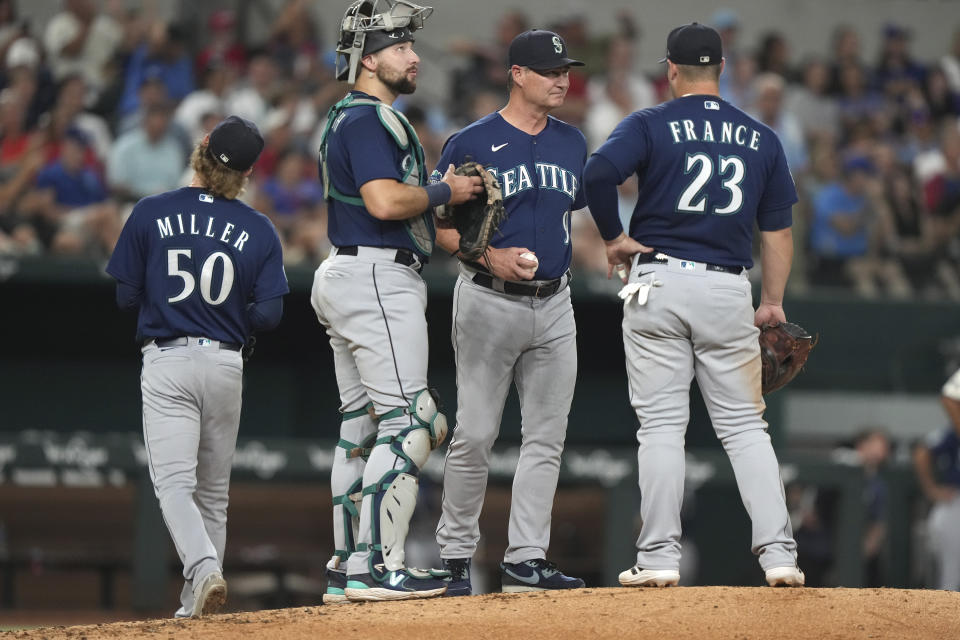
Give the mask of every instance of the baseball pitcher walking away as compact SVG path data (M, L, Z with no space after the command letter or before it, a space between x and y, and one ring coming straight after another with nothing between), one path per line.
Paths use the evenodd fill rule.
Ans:
M464 202L480 191L480 179L449 174L440 183L424 187L427 175L422 147L411 124L391 105L400 94L412 94L416 87L419 58L413 49L414 33L434 10L399 0L359 0L350 5L342 20L338 48L338 78L354 85L346 97L331 108L321 144L320 169L328 202L329 236L334 248L315 273L310 302L330 338L339 390L342 419L331 480L336 551L328 565L328 586L323 602L408 599L440 595L446 590L442 572L424 572L405 567L404 544L418 495L418 473L447 432L446 421L427 382L426 285L419 275L435 243L432 206Z
M265 143L254 124L232 115L219 124L194 150L191 160L194 176L190 186L140 200L131 212L106 270L117 280L117 301L121 309L139 309L136 339L142 344L143 364L141 379L144 439L150 474L166 524L183 564L184 585L177 617L201 616L216 612L226 602L227 586L222 575L226 531L229 479L240 419L244 347L253 332L275 328L282 316L282 296L289 292L277 232L267 217L237 200Z
M568 58L565 43L555 32L533 29L515 37L508 51L510 101L503 109L480 119L448 139L438 167L457 165L472 158L498 177L507 216L482 258L475 262L462 258L454 294L452 339L456 361L458 401L455 432L445 460L442 514L436 533L445 567L452 573L447 595L471 594L470 565L480 537L479 519L487 483L490 452L498 434L505 400L512 382L517 385L522 415L522 442L513 487L507 549L501 567L503 592L584 587L582 579L566 576L545 557L549 544L552 508L577 370L576 330L569 289L571 252L570 213L585 206L581 185L586 153L585 137L578 129L548 115L563 103L569 84L569 68L584 63ZM452 253L461 246L458 230L440 228L436 241Z
M764 422L758 327L786 320L781 302L792 262L791 207L798 200L780 143L773 131L718 97L718 79L724 67L720 37L713 28L694 23L673 29L667 40L667 75L674 100L627 116L586 164L585 186L590 209L607 244L608 268L630 266L624 297L623 335L631 401L640 423L637 434L642 523L636 565L619 575L620 584L631 586L667 586L679 583L680 511L684 480L684 437L689 417L689 387L695 375L716 432L732 464L741 496L752 522L752 546L770 586L803 586L805 577L796 565L796 551L777 460ZM617 216L616 186L633 174L639 177L639 195L626 236ZM752 266L751 245L755 221L761 233L762 294L755 313L746 269Z

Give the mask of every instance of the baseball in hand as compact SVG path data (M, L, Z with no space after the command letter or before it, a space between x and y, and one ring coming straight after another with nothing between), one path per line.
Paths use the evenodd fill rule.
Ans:
M534 262L538 266L539 262L537 258L534 253L530 252L523 252L519 257L529 261ZM532 267L535 268L537 267Z

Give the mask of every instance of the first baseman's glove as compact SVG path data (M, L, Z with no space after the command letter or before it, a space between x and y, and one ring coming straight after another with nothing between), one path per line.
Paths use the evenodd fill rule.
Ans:
M791 381L805 364L812 349L818 341L798 324L779 322L774 325L762 325L759 337L762 366L762 393L767 394L779 389Z
M440 221L440 226L446 226L443 222L452 220L453 225L460 234L459 251L465 260L477 261L486 251L493 234L507 215L503 205L501 188L496 177L477 162L468 160L454 170L457 175L466 176L477 176L481 178L484 191L475 198L460 204L437 207L437 216Z

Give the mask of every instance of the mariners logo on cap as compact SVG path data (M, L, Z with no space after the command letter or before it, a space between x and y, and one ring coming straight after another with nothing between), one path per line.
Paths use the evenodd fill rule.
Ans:
M554 35L552 38L553 48L554 46L554 51L558 54L562 53L563 47L562 41L559 36Z

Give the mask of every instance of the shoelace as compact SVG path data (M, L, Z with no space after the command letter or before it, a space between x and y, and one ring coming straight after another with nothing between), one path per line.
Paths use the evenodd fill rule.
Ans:
M557 563L548 561L544 559L537 559L526 562L527 564L533 566L541 571L544 577L548 578L555 574L559 573L558 567Z
M451 576L455 581L465 580L468 573L468 563L461 561L446 561L446 569L451 572Z

